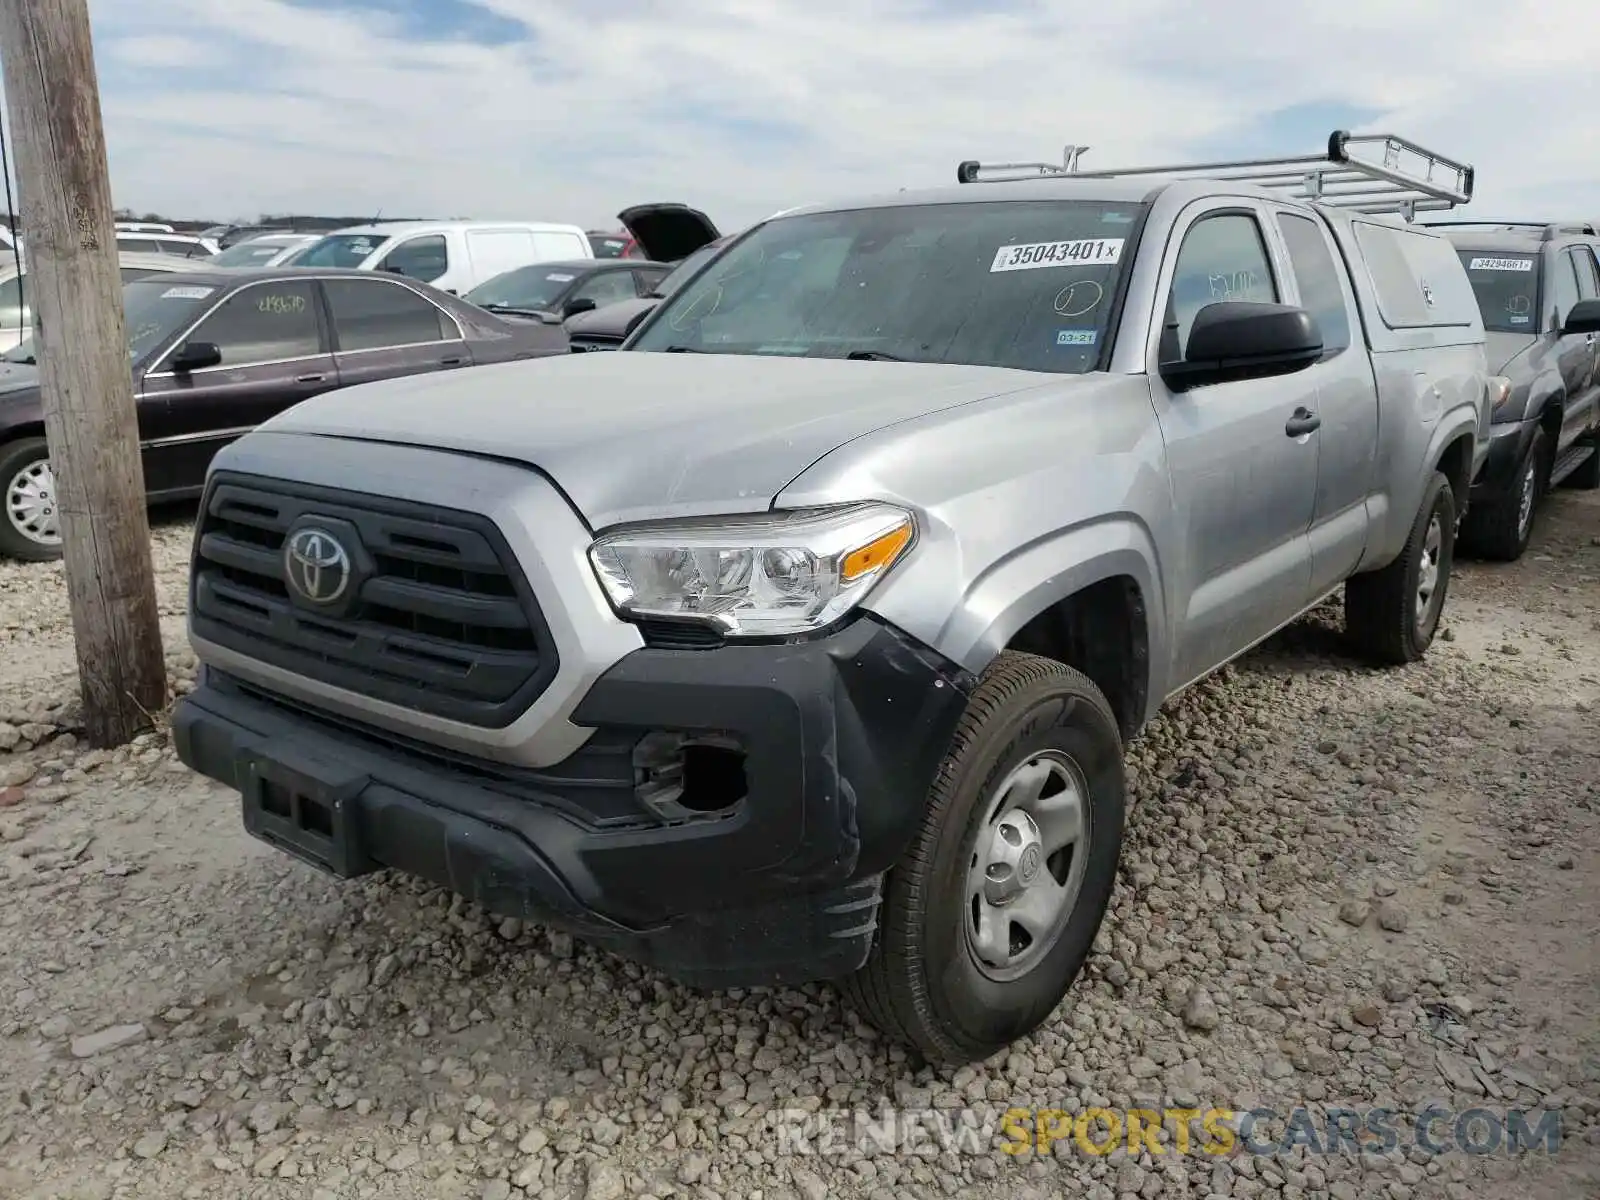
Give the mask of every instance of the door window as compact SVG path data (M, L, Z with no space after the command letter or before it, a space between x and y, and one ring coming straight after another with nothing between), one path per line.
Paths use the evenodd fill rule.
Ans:
M1580 298L1585 299L1600 298L1600 274L1596 268L1596 262L1593 252L1581 248L1568 251L1578 276L1578 290Z
M592 299L600 307L622 300L636 297L637 293L632 273L628 271L608 271L597 275L582 284L574 291L572 299Z
M1325 235L1312 219L1280 212L1278 222L1288 249L1291 266L1299 288L1301 306L1314 317L1321 333L1326 355L1332 356L1350 345L1350 330L1347 307L1339 270L1334 260Z
M1249 215L1230 213L1203 218L1190 227L1180 249L1168 298L1167 328L1163 338L1163 357L1181 358L1197 312L1209 304L1228 301L1275 302L1278 296L1267 251L1257 221Z
M635 271L638 293L643 296L658 290L660 283L672 272L668 269L640 269Z
M324 285L331 309L338 346L341 351L368 350L437 342L456 335L454 328L447 332L439 308L407 287L378 280L347 280L325 280Z
M189 335L187 341L214 342L222 353L221 366L231 368L314 356L323 352L312 285L305 281L282 281L247 287L235 293Z
M424 282L431 282L443 276L449 268L449 258L445 236L440 235L428 235L410 239L399 244L384 257L379 269L390 270Z
M1555 256L1550 275L1550 330L1559 331L1570 309L1580 297L1576 272L1572 257L1568 253Z

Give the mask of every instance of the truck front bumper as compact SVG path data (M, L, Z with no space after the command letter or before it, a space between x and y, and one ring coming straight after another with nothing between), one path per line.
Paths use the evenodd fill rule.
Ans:
M327 871L350 877L385 867L426 879L503 914L548 923L701 987L779 984L845 975L864 962L873 938L883 875L909 844L923 813L928 789L976 680L893 627L864 616L827 637L798 643L638 650L620 660L585 694L572 719L596 731L577 753L539 772L463 758L351 723L209 669L172 717L177 751L186 765L239 791L248 832Z

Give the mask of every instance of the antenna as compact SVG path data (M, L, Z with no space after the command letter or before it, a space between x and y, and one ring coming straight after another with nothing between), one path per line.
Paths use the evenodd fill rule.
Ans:
M958 164L957 177L959 183L1004 182L1040 177L1109 178L1158 176L1174 179L1201 179L1250 184L1297 199L1369 214L1398 213L1410 222L1418 211L1448 210L1471 201L1475 169L1394 134L1354 135L1346 131L1333 131L1322 155L1089 170L1080 169L1079 159L1090 147L1067 144L1061 165L1044 162L982 163L973 159ZM1375 150L1370 156L1358 155L1356 150Z

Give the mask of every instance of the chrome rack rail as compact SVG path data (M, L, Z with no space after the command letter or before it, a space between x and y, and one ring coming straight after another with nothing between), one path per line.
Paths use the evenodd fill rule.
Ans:
M969 160L958 165L959 183L1000 182L1046 177L1084 178L1161 177L1176 179L1203 179L1247 183L1296 198L1370 214L1398 214L1411 222L1417 212L1449 210L1472 200L1475 169L1392 134L1354 135L1343 130L1330 134L1325 155L1090 170L1080 168L1079 160L1089 146L1067 145L1061 164L1038 162L984 163ZM1373 152L1370 157L1356 153L1363 150Z

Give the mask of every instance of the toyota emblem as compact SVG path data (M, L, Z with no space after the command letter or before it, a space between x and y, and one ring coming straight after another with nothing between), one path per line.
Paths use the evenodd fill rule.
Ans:
M304 527L294 532L285 544L284 559L287 582L294 592L312 604L329 605L340 599L348 588L352 573L352 563L348 550L331 532L317 527Z

